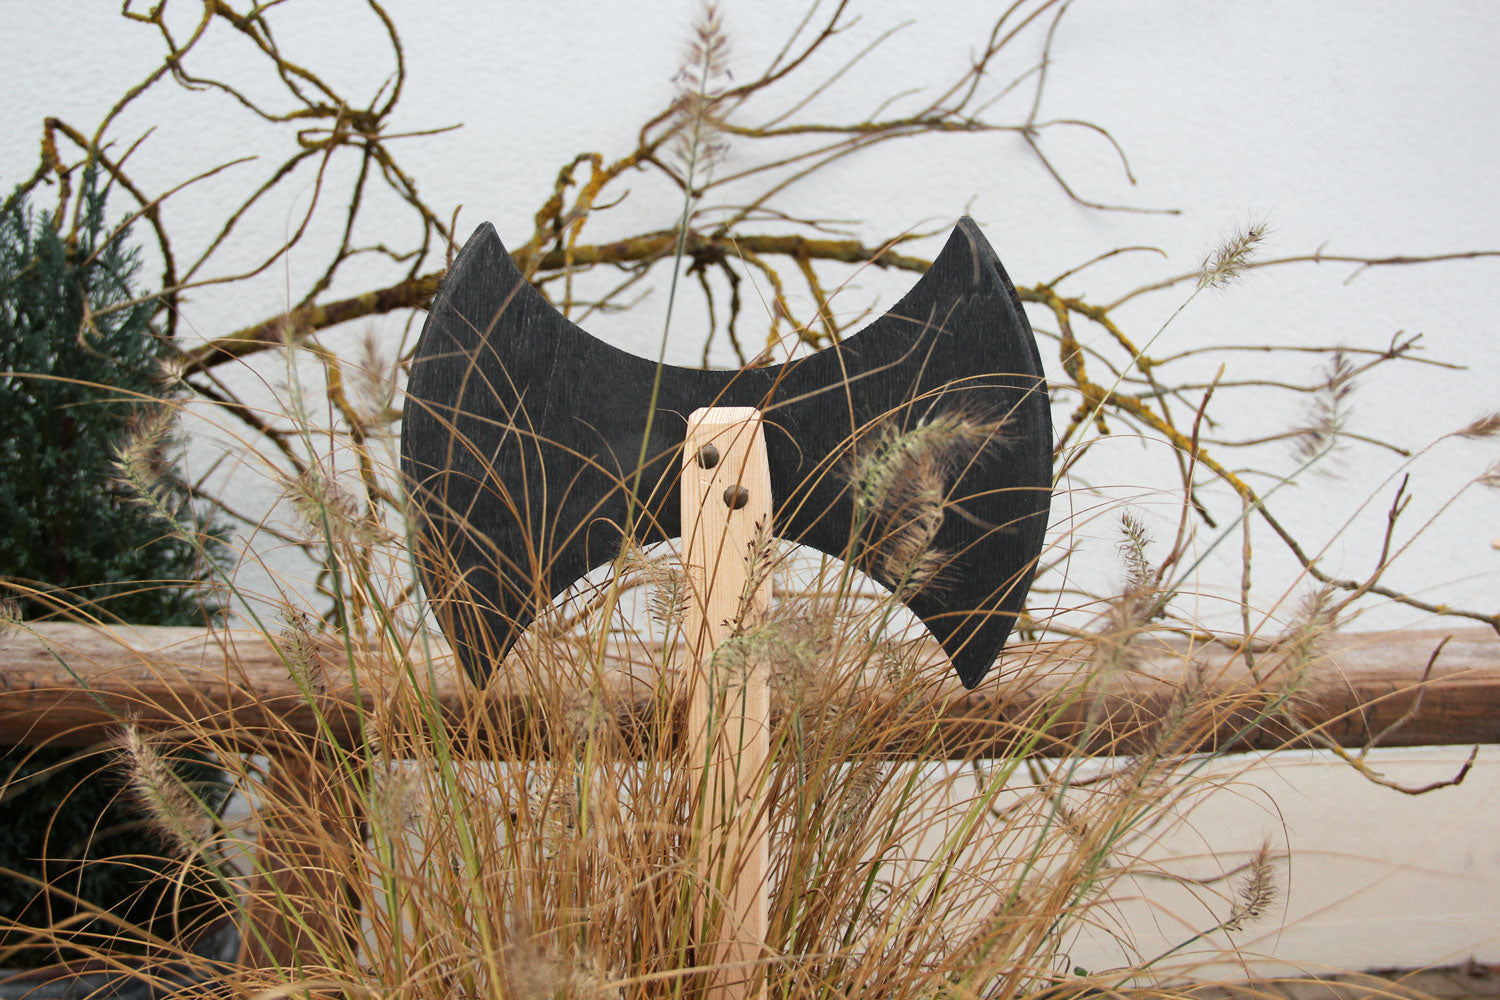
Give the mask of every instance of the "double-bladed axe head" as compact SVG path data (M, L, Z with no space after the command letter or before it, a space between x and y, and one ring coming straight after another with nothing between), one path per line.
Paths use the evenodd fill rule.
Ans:
M421 576L449 638L471 676L486 677L518 636L569 584L618 556L626 529L642 544L681 534L676 484L687 417L704 406L750 406L762 411L772 481L774 534L842 558L873 544L871 520L854 474L859 456L880 448L898 454L911 431L959 421L992 429L942 470L947 474L935 517L930 505L923 536L941 569L920 589L890 578L889 561L863 560L860 568L899 593L947 652L962 682L971 689L987 674L1018 617L1042 548L1051 495L1051 431L1049 403L1034 337L1010 279L978 227L965 217L925 275L887 314L832 347L785 364L732 371L662 366L607 345L570 322L523 278L490 224L481 225L458 255L431 307L411 365L402 431L402 465L415 515Z

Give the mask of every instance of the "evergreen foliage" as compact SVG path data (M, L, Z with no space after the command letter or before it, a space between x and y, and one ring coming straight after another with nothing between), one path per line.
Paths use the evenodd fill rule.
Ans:
M170 348L152 329L153 300L138 301L132 280L140 262L122 233L111 234L105 222L105 192L86 178L74 232L58 232L47 218L34 218L23 198L14 198L0 217L0 417L7 431L0 439L0 576L9 579L21 601L23 617L33 620L78 607L112 620L155 625L203 624L199 587L205 568L191 543L168 532L111 485L114 453L128 437L131 424L166 395L160 367ZM208 532L210 549L221 544Z
M216 609L203 601L207 567L200 552L113 485L115 453L129 441L135 424L171 402L161 372L169 347L152 327L153 300L140 301L133 279L140 263L124 229L112 233L105 216L106 191L90 173L85 176L72 225L30 211L23 196L9 198L0 214L0 419L7 431L0 439L0 588L19 605L22 620L79 616L146 625L203 625ZM151 855L163 850L124 791L124 773L104 754L78 756L66 748L0 747L0 789L4 789L5 821L0 824L0 865L64 891L47 893L26 878L0 877L0 917L33 926L64 921L79 908L62 894L73 894L168 938L176 922L151 919L194 897L175 898L176 860ZM183 754L179 773L212 805L223 799L222 774L201 757ZM163 495L185 515L197 517L162 442L152 457ZM8 954L0 964L31 964L56 957L50 949L30 948ZM218 530L204 521L203 548L214 559L227 552ZM77 932L115 934L113 923L87 919L74 925ZM0 953L26 935L0 931Z

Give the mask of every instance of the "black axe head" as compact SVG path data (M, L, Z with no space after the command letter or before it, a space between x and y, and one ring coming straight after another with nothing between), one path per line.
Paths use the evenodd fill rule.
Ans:
M490 224L481 225L458 255L431 307L411 365L402 432L402 466L415 516L422 577L448 637L472 676L483 677L552 600L591 569L617 557L627 523L640 544L681 534L675 483L687 416L703 405L753 406L764 413L777 536L838 556L848 556L852 533L868 527L849 473L860 450L892 446L892 433L959 418L1000 428L951 467L931 551L941 554L942 569L932 583L902 596L942 645L966 687L976 686L995 660L1020 612L1042 548L1051 495L1051 427L1048 396L1034 337L1010 279L976 224L964 218L924 277L888 313L833 347L783 365L731 371L662 367L601 342L566 319L523 278ZM899 586L875 559L860 567L887 587Z

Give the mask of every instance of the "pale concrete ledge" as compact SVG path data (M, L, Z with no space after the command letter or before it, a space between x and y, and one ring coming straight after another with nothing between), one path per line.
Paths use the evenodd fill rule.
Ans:
M1500 966L1472 962L1461 965L1415 970L1389 970L1315 978L1254 980L1241 983L1206 985L1171 993L1196 1000L1459 1000L1500 998Z

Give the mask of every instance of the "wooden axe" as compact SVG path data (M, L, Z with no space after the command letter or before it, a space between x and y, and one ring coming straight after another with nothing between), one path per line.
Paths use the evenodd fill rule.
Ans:
M902 433L965 419L999 429L949 466L932 547L942 567L926 587L904 589L880 560L860 561L860 568L900 594L946 651L963 683L972 689L990 669L1019 615L1041 552L1051 496L1051 428L1049 401L1035 340L1013 286L993 250L972 220L964 217L929 270L887 314L826 350L784 364L733 371L660 366L601 342L563 317L519 272L491 225L481 225L460 252L431 307L411 365L402 431L402 467L413 509L422 581L453 646L472 676L485 678L517 637L569 584L618 555L627 529L641 545L681 534L675 485L688 415L702 406L755 407L763 414L773 493L775 535L842 558L851 554L851 534L875 532L852 471L861 454L904 447Z

